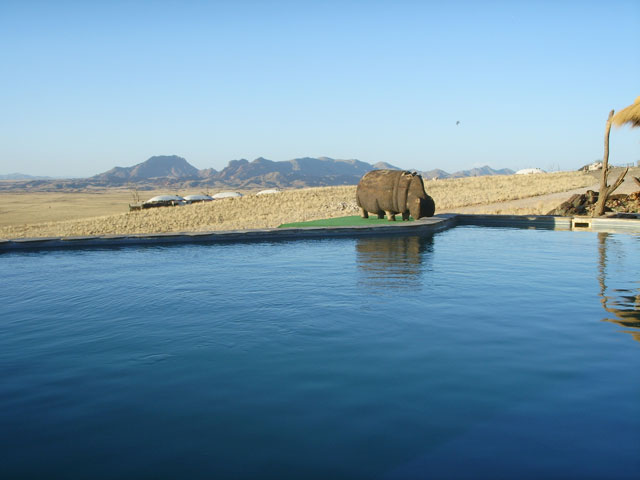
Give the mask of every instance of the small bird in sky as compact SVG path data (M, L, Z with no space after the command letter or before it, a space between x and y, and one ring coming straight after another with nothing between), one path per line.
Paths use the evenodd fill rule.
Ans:
M459 119L457 122L456 120L456 126L460 124L460 123Z

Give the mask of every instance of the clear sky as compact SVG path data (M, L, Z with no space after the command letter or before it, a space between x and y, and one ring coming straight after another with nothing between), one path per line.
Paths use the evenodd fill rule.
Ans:
M222 169L231 159L265 157L276 161L311 155L388 162L404 168L458 170L488 164L495 168L573 169L602 157L604 128L608 112L631 104L640 93L640 1L511 1L507 2L339 1L120 2L116 1L42 2L0 0L0 174L17 172L38 175L86 177L118 166L133 166L153 155L178 154L197 167ZM620 164L640 161L640 129L612 129L610 162Z

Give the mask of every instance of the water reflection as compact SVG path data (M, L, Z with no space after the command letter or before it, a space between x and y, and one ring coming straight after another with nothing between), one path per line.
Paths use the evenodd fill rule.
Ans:
M422 274L432 251L433 241L433 236L402 236L394 237L360 238L356 244L356 260L361 276L361 283L369 288L376 289L382 288L387 289L404 289L408 287L420 287L422 283Z
M640 291L636 289L607 288L607 265L610 260L608 257L612 252L613 247L615 246L614 239L609 233L598 233L598 249L599 253L598 280L600 288L600 293L601 303L603 307L608 313L612 314L617 318L605 318L604 321L615 323L625 328L629 328L632 330L624 330L625 333L629 333L635 340L640 342Z

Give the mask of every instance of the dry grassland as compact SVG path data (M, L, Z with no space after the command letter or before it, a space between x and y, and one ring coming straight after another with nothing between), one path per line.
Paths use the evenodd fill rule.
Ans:
M71 220L120 213L126 211L128 203L132 201L132 196L129 191L118 189L93 192L54 192L0 192L0 227L23 224L30 224Z
M277 194L257 196L252 194L239 198L231 198L179 207L169 207L130 212L126 211L131 200L131 192L107 190L102 193L44 193L2 194L0 200L9 200L8 196L13 195L15 201L5 201L0 214L0 238L71 236L249 229L276 227L283 223L359 214L355 199L356 186L342 186L289 190ZM472 206L489 205L507 201L534 197L555 192L563 192L594 185L594 177L579 172L560 172L541 175L490 176L425 182L425 187L436 203L436 213L452 212ZM162 193L177 192L145 192L143 199ZM545 213L533 211L513 212L503 211L499 213ZM560 195L560 200L547 210L567 199ZM192 192L179 192L185 195ZM18 200L22 200L22 209ZM493 213L479 211L475 213Z
M425 182L425 188L436 202L437 212L452 212L461 207L487 205L521 199L528 199L552 193L563 192L594 185L594 178L582 172L558 172L546 174L530 175L489 176L433 181ZM513 212L502 212L506 214Z
M0 192L0 228L14 225L64 221L119 214L128 211L128 203L134 203L134 191L126 188L115 188L105 189L97 189L78 192L44 192L10 191ZM146 200L157 195L180 194L172 190L148 190L137 192L141 200Z

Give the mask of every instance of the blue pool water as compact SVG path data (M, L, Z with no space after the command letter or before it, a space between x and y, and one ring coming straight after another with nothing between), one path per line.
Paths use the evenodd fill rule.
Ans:
M428 237L335 239L282 242L16 253L0 255L0 478L640 478L640 236L587 233L460 227Z

